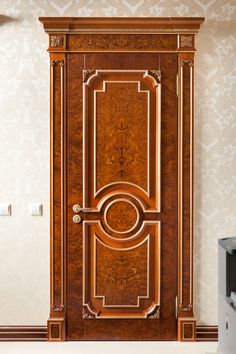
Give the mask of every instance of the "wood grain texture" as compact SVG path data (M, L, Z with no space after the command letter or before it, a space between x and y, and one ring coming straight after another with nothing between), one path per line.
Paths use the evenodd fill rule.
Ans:
M86 222L84 226L84 251L85 255L84 260L85 279L84 290L84 304L96 318L120 318L124 319L133 318L147 318L150 313L158 306L160 301L159 278L159 251L160 229L158 223L147 223L135 238L123 240L119 239L111 239L105 235L99 224L95 223Z
M179 105L179 118L181 135L179 143L179 150L181 151L179 163L179 167L181 170L181 178L179 178L179 190L181 202L179 206L179 225L181 225L179 229L179 289L178 293L179 309L179 317L193 317L193 138L193 113L194 109L193 96L193 72L194 58L192 53L181 53L179 56L179 73L181 84L180 82Z
M84 162L83 171L84 206L89 209L89 214L96 212L91 222L84 220L83 245L84 250L83 267L84 280L83 287L84 296L83 305L87 306L86 319L88 311L97 318L146 318L160 303L160 292L159 288L160 276L160 221L149 221L147 225L143 219L146 212L158 212L160 204L160 178L159 174L160 160L160 82L146 70L129 70L110 69L106 70L98 70L83 83ZM121 210L125 205L126 220L133 222L133 227L120 231L122 215ZM108 281L106 294L97 292L97 284L103 283L105 279L113 279L112 283ZM133 254L141 267L132 266L136 271L135 284L128 263L134 264ZM99 260L105 262L104 274L97 268ZM110 299L115 293L123 302L112 303ZM110 210L113 210L114 221L109 222ZM142 252L144 240L146 244L146 250ZM130 302L135 297L136 305ZM151 233L146 234L149 228ZM142 287L145 286L145 295Z
M97 34L86 34L88 35L81 34L80 36L71 34L67 36L67 44L68 50L73 51L98 51L96 50L105 51L160 51L173 51L177 50L177 34L172 34L166 35L164 39L162 35L145 34L141 36L138 36L134 34L105 34L101 35Z
M158 210L160 195L159 187L160 181L159 173L160 161L159 137L160 133L160 107L159 88L155 78L149 74L147 70L124 70L113 69L109 70L98 70L94 75L90 76L88 80L84 85L84 114L85 138L84 163L85 167L84 184L84 201L85 207L96 209L105 195L119 189L137 195L150 210Z
M162 184L162 211L159 215L150 213L146 216L147 220L160 220L162 224L162 240L161 244L162 254L168 253L169 257L163 257L161 264L161 320L150 320L145 321L141 320L115 319L83 320L82 301L82 234L81 224L73 225L68 221L68 265L67 326L67 339L74 339L145 339L159 339L163 338L176 339L175 301L176 291L176 267L173 267L173 262L177 263L177 149L177 103L175 83L177 68L177 55L166 55L161 56L162 82L162 146L161 156L162 166L161 172ZM82 135L78 128L82 126L82 93L80 89L82 82L83 56L70 54L68 58L68 137L69 141L68 172L68 188L72 192L68 192L70 209L67 217L72 217L71 207L76 202L82 203L82 168L79 162L82 158L82 149L77 147L82 147ZM92 55L86 54L86 63L88 68L131 70L143 70L144 67L155 68L159 59L159 55L152 55L148 58L142 54L131 56L123 54ZM88 221L93 219L94 215L81 213L82 217ZM72 175L77 177L73 180Z
M104 296L105 306L115 306L119 305L124 306L130 305L135 307L138 303L138 297L148 297L148 291L147 287L148 279L147 275L148 265L148 261L147 257L148 251L148 240L138 246L134 249L125 251L110 249L100 242L98 240L95 245L97 254L96 267L96 282L97 296Z
M125 237L127 236L123 234L134 228L138 218L139 214L138 210L131 203L127 202L127 199L122 199L117 201L110 205L107 211L106 216L106 221L108 228L112 229L112 230L116 231L117 235L116 237Z
M106 185L118 181L124 181L132 183L146 190L148 189L147 172L147 166L148 140L147 136L148 126L148 107L147 92L140 92L138 85L139 81L133 82L106 83L105 92L97 92L96 97L96 127L97 131L96 138L96 178L97 182L96 187L97 191ZM128 79L124 77L124 81ZM138 143L142 140L142 144Z
M50 124L51 135L50 140L51 149L50 154L50 178L51 182L50 201L50 209L51 213L50 226L50 240L51 244L50 251L50 286L51 290L50 303L50 317L63 317L65 304L64 301L64 274L65 276L64 262L65 248L64 250L65 227L66 210L65 197L66 190L65 181L65 167L64 146L66 145L64 137L66 133L64 116L65 106L65 89L64 85L65 81L65 69L66 62L64 54L50 54L51 77Z

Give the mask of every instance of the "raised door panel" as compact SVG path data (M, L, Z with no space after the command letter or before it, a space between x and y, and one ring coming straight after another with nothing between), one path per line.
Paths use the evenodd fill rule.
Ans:
M83 124L84 138L83 151L84 156L83 167L83 202L84 210L90 213L95 212L93 219L83 223L84 254L83 265L83 301L85 317L89 311L93 318L145 318L160 307L160 221L146 221L146 212L160 212L160 103L160 71L149 72L145 70L97 70L84 75L83 94Z
M98 210L104 198L115 192L126 191L137 196L145 211L159 211L160 207L160 108L160 73L157 71L153 73L146 70L98 70L90 76L84 84L84 95L83 99L84 111L84 189L84 207Z

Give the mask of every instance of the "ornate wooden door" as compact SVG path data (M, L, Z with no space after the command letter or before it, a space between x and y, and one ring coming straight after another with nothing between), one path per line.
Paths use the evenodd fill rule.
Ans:
M176 34L163 35L151 34L122 34L104 33L99 35L88 33L75 34L72 29L68 35L50 34L52 143L52 202L51 218L52 222L51 255L51 316L49 322L49 340L92 340L175 340L177 336L177 315L188 317L188 321L179 330L187 340L192 340L194 325L192 306L192 271L183 272L183 264L192 265L192 250L191 215L191 161L190 138L192 127L192 75L194 36L186 37L189 52L183 55ZM57 28L64 22L57 19ZM46 26L51 23L44 19Z
M72 339L78 338L77 326L84 330L81 338L94 339L176 339L175 299L177 292L177 246L178 242L177 223L178 197L177 193L178 163L177 149L178 131L176 81L178 63L176 54L119 54L70 54L67 59L68 74L72 79L68 80L67 106L68 110L68 174L70 182L68 188L68 225L70 229L68 236L68 281L73 291L67 293L67 336ZM89 69L84 70L84 64Z

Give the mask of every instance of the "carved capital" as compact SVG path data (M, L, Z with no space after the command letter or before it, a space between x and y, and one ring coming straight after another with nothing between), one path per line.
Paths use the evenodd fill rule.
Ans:
M185 64L188 64L189 66L193 66L194 64L192 60L182 60L181 63L182 68Z
M191 48L193 45L193 36L186 36L182 35L180 38L180 46L183 47L187 47Z
M86 306L84 306L82 310L82 315L83 319L94 319L95 317L95 315L94 314L90 312L89 308Z
M188 312L192 310L193 308L192 304L188 304L186 307L184 304L179 304L179 310L183 311L184 312Z
M60 66L64 66L64 60L52 60L51 62L51 66L54 66L56 64L60 64Z
M62 312L64 310L65 306L61 304L59 307L53 304L51 306L51 311L56 312Z
M64 39L62 35L51 35L50 38L50 47L53 48L59 48L63 47L63 45Z

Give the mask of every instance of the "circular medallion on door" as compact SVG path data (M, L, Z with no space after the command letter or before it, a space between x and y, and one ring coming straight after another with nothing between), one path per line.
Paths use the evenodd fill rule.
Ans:
M126 198L117 198L107 203L104 212L103 225L109 234L113 235L117 238L123 238L130 237L136 230L140 220L140 212L134 202Z

